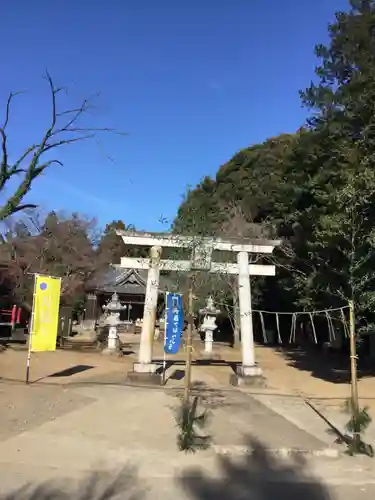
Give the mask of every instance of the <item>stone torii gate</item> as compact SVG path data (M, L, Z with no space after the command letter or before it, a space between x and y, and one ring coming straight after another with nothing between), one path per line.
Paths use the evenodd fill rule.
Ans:
M261 368L255 364L252 311L250 275L275 276L275 265L265 265L249 264L249 254L271 254L276 246L280 245L280 240L230 239L185 236L166 233L155 233L133 232L117 230L117 235L121 236L126 245L150 246L150 258L134 258L122 257L119 268L148 269L148 273L143 321L138 362L134 364L134 371L128 374L131 378L148 378L153 379L158 366L152 362L152 355L160 272L162 270L185 272L197 270L220 274L231 274L238 275L241 338L242 364L238 370L238 383L248 382L261 375ZM190 250L191 256L190 260L161 259L162 248L180 248ZM236 252L237 256L237 263L212 262L212 253L214 251Z

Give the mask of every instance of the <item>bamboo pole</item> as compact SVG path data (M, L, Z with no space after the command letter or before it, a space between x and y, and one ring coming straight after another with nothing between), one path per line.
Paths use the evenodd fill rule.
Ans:
M184 398L183 400L185 405L188 405L189 401L190 394L191 388L191 369L192 347L193 321L193 300L192 279L193 278L189 277L188 303L188 312L187 341L186 348L187 352L186 356L184 388Z
M30 383L30 366L31 362L32 344L32 339L34 328L35 306L36 284L37 274L34 274L33 277L34 281L33 286L32 309L31 314L29 321L28 334L28 350L26 366L26 374L25 381L27 385Z
M349 302L349 317L350 339L350 350L351 372L351 402L353 425L353 438L355 447L358 448L360 440L359 417L359 406L358 391L357 368L356 336L355 330L355 326L354 305L352 299Z
M164 329L163 350L163 362L162 381L163 387L166 383L166 336L168 321L168 296L169 292L167 291L165 294L165 310L164 319L165 317L164 325Z

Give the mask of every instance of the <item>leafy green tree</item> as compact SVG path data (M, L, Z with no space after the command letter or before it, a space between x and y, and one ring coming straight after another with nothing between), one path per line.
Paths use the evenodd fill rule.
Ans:
M180 208L174 226L177 232L191 231L200 234L219 234L227 224L235 226L235 217L230 207L234 206L244 214L247 221L274 228L274 235L283 240L283 244L269 260L278 266L277 279L265 279L259 286L258 303L271 310L287 310L316 309L347 305L347 300L354 300L356 305L357 329L362 332L371 331L374 326L374 269L375 185L374 168L375 130L375 0L351 0L348 12L338 12L333 23L328 26L329 44L316 46L316 54L321 61L316 71L318 80L301 93L302 102L313 111L306 125L295 134L284 134L240 151L228 162L220 167L214 179L205 178L194 190L190 190ZM236 228L232 236L241 234Z
M215 225L221 217L220 211L215 210L217 201L215 195L215 183L210 177L205 177L202 181L194 190L189 189L186 194L183 203L179 208L177 216L173 223L173 232L178 233L201 235L206 235L214 231Z
M149 257L149 249L140 247L129 246L125 245L121 237L117 235L117 230L134 231L136 230L133 224L127 225L121 220L115 220L106 225L103 233L100 238L97 250L97 255L101 264L101 270L106 269L112 264L120 264L121 258L125 256L132 257Z
M375 302L373 268L375 261L374 234L375 212L374 208L375 194L374 156L375 140L375 37L375 4L373 0L351 0L349 13L338 12L334 23L329 26L330 43L326 46L318 45L315 52L322 62L317 69L318 83L311 85L302 95L304 103L314 109L314 114L310 120L314 140L319 142L316 156L306 160L311 176L308 186L312 194L310 214L314 221L313 231L310 235L309 254L315 268L299 286L305 286L316 303L323 304L327 307L333 305L346 305L348 300L355 300L357 323L361 331L372 330L374 321L373 311Z
M121 220L116 220L107 224L101 237L99 243L97 251L98 255L103 261L107 261L107 265L114 264L119 264L121 257L126 254L126 248L124 244L122 239L116 233L117 230L126 230L126 224Z
M262 144L249 147L239 152L227 163L220 167L215 179L205 178L194 190L190 190L180 208L173 226L175 232L187 233L191 232L198 235L224 236L234 238L245 237L260 238L276 236L278 228L287 217L296 189L288 182L287 171L294 180L295 172L291 165L291 158L294 153L295 147L300 135L285 135L267 140ZM232 277L212 278L208 281L207 276L202 279L201 293L209 288L217 302L227 305L235 332L238 332L238 314L235 313L238 301L236 279ZM253 290L254 304L261 300L260 288L264 286L265 280L253 278ZM284 265L287 269L284 274L289 278L288 255L284 257ZM285 298L285 290L280 285L279 296ZM273 303L277 302L274 293L270 293Z

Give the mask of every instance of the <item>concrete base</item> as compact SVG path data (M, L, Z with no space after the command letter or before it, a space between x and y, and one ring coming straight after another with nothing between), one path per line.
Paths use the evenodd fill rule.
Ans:
M94 330L84 329L86 330L81 330L76 332L76 335L72 336L72 339L74 339L78 341L85 340L94 341L97 339L98 335L96 331Z
M122 354L120 350L118 349L111 349L107 347L102 350L102 354L104 355L115 356L121 356Z
M133 364L133 371L137 373L154 374L157 370L159 366L158 364L154 363L143 363L137 362Z
M96 325L96 324L95 320L84 320L81 324L75 325L73 325L72 329L72 333L75 332L77 337L79 336L91 338L93 340L95 340L97 336Z
M236 370L236 371L238 375L243 377L260 376L262 375L262 371L260 367L257 364L250 366L239 365Z
M88 319L90 320L83 320L80 325L76 325L79 326L81 326L83 330L94 330L96 325L96 320L92 319Z
M159 365L155 363L143 363L137 362L133 364L133 371L127 373L127 381L131 383L137 384L156 385L163 385L162 376L156 372L159 367Z
M163 385L162 375L160 374L155 373L139 372L132 371L127 373L127 377L126 378L127 382L135 384L154 385Z
M256 365L250 366L245 366L241 365L236 369L237 373L230 376L230 384L236 386L244 386L242 385L257 387L266 387L266 379L262 375L262 371L260 367Z

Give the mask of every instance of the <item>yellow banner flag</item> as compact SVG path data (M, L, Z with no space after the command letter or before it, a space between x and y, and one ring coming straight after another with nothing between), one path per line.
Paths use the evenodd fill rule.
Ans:
M31 348L32 352L41 351L52 351L56 349L57 334L58 330L59 311L61 282L61 278L57 278L39 275L35 275L35 291L33 305Z

